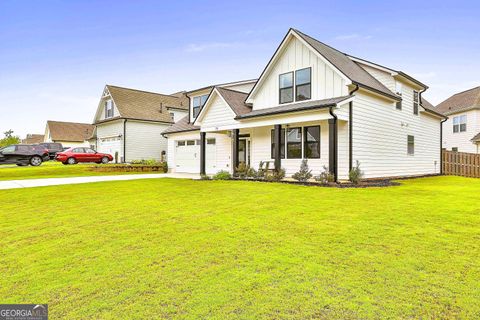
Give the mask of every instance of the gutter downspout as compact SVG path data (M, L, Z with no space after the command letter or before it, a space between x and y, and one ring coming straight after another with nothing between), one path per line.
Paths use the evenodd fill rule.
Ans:
M448 117L445 118L445 119L440 122L440 174L442 175L444 174L443 165L443 123L447 121L448 119Z
M349 106L349 172L352 170L353 166L353 101L350 101ZM355 84L356 88L351 91L349 95L353 95L358 89L359 91L359 86Z
M127 119L124 120L123 133L123 162L126 163L126 127Z
M329 156L332 160L332 164L330 170L331 173L333 173L335 182L338 182L338 131L337 123L338 119L337 116L333 111L333 106L329 108L329 112L333 119L329 119L329 129L331 135L329 140L329 144L332 144L332 147L328 147L331 154Z

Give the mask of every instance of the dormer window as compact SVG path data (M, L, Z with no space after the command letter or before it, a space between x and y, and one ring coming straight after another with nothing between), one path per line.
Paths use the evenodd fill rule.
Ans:
M300 101L307 100L311 98L311 68L304 68L306 69L301 69L296 71L295 74L295 81L296 101Z
M112 118L114 114L113 101L111 100L106 100L105 103L105 118Z
M193 98L193 118L196 118L198 115L201 109L207 100L208 96L208 94L206 95L198 96Z

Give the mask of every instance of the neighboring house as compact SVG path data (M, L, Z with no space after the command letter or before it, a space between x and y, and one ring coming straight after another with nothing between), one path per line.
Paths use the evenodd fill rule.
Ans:
M443 123L443 138L442 147L447 150L452 151L475 153L480 153L480 87L476 87L456 94L445 100L436 107L436 111L448 116L448 120Z
M36 144L44 142L44 137L46 137L42 134L27 134L26 138L21 140L22 144Z
M52 121L48 120L46 125L45 134L45 138L43 142L50 142L61 143L65 147L77 147L84 146L89 147L91 146L88 140L91 136L94 130L94 126L90 124L84 123L64 122L56 121Z
M358 159L365 178L424 175L440 173L440 123L445 117L435 111L420 95L427 89L426 85L402 72L350 56L324 44L294 29L290 29L251 91L215 86L202 106L196 113L190 106L190 118L183 119L165 131L169 146L169 167L178 172L189 172L212 173L222 170L232 171L242 160L257 169L261 161L268 161L276 168L285 168L288 176L299 170L302 159L307 159L310 167L315 175L319 174L325 165L339 179L347 179L349 171Z
M164 160L167 147L167 140L160 134L172 124L188 114L188 99L184 92L168 95L114 86L106 85L104 89L94 118L95 132L92 138L95 142L96 148L99 152L107 153L117 157L119 162L129 162L133 160L149 159Z

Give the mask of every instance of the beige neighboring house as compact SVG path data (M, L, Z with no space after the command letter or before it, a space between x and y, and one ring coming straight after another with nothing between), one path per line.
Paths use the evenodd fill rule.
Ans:
M46 137L42 134L27 134L26 138L21 140L22 144L36 144L44 142L44 137Z
M435 107L437 111L449 117L443 124L442 148L450 151L454 151L472 153L480 153L480 86L453 95Z
M61 143L65 147L78 147L82 146L86 147L90 147L91 145L88 140L92 136L94 128L93 124L68 122L54 121L48 120L46 126L45 133L43 142L50 142Z
M226 170L230 172L242 162L258 169L260 162L267 162L276 169L285 168L287 177L299 170L302 160L306 158L315 175L321 174L325 165L338 180L348 179L349 172L358 160L366 178L426 175L440 173L441 152L440 123L445 117L434 110L422 97L422 93L428 89L426 85L403 72L343 53L295 29L290 29L269 61L257 81L240 86L216 86L205 91L198 90L190 94L191 99L190 118L186 117L165 131L169 144L168 160L169 166L174 172L211 173Z
M144 91L110 85L106 85L101 96L94 119L95 131L92 138L95 142L96 148L99 152L107 153L117 157L119 162L129 162L133 160L152 159L161 160L166 159L167 139L160 134L175 122L188 114L188 98L183 91L170 95Z

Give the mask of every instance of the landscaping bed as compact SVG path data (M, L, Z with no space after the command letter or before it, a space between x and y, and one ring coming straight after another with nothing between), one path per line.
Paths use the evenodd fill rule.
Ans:
M157 172L166 173L168 169L167 165L162 164L156 165L148 165L126 164L116 164L114 165L103 165L93 166L90 170L98 172Z

